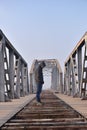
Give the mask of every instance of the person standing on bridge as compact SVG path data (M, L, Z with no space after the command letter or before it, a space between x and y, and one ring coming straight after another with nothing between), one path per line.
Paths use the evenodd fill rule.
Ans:
M35 71L35 79L37 88L36 95L37 104L41 104L41 102L40 95L42 91L42 87L44 83L43 74L43 69L46 65L44 61L42 61L38 66Z

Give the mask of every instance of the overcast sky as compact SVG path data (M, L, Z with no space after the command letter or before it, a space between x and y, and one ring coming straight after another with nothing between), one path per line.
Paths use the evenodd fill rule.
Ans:
M34 59L58 59L63 70L64 63L66 59L73 49L77 43L87 30L87 0L0 0L0 28L7 37L12 44L22 56L26 61L28 63L29 69Z

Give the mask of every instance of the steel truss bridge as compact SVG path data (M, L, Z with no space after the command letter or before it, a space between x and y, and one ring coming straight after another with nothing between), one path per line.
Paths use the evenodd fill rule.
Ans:
M1 29L0 31L0 102L10 101L10 100L21 97L27 95L31 93L35 93L36 89L36 85L34 77L35 70L37 66L37 64L41 62L43 60L46 64L46 66L44 70L44 75L50 73L51 77L51 89L64 94L70 95L74 97L80 97L84 99L86 99L87 83L87 31L80 40L76 45L76 46L66 60L64 64L64 73L62 70L58 60L56 59L41 59L41 60L37 59L34 60L31 67L30 72L28 72L28 65L27 63L19 53L13 46L9 40L7 38L2 31ZM30 82L29 80L30 78Z

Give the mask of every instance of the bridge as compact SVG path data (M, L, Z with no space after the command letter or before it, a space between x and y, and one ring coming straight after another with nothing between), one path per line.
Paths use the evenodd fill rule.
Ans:
M51 77L51 81L50 92L54 93L55 95L72 107L73 110L75 111L82 117L80 121L84 118L84 122L81 130L85 130L84 126L87 125L85 121L86 121L87 116L86 112L87 102L86 103L87 95L87 32L85 33L70 54L65 61L64 66L64 72L62 71L61 66L58 60L56 59L34 59L30 71L28 71L28 65L26 61L24 59L14 47L2 31L1 29L0 32L0 112L1 114L3 109L3 113L0 119L0 127L4 124L17 113L22 109L30 102L32 102L35 97L36 90L35 75L35 70L40 62L43 61L47 64L43 71L44 75L44 76L49 73ZM6 111L6 110L5 105L9 111L10 112ZM3 127L6 128L7 130L7 127ZM16 106L15 107L15 108L12 107ZM79 103L79 108L78 106ZM12 108L9 107L11 106Z

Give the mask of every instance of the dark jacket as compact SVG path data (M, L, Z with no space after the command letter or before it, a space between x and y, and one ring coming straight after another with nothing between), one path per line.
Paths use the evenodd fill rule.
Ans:
M36 83L40 83L43 84L44 83L43 79L43 75L42 68L40 65L36 68L35 73L35 79Z

